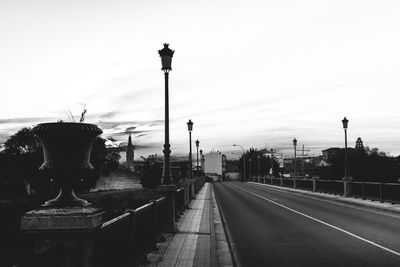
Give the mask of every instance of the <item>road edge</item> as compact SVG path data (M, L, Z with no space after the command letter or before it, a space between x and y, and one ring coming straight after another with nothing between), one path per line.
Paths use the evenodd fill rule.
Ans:
M226 223L226 218L221 208L218 197L214 194L214 185L212 182L211 192L214 216L214 222L216 234L217 241L218 259L220 266L231 266L240 267L242 266L239 259L235 244L233 243L233 239L229 229ZM226 251L229 250L230 257L228 259L222 255L227 253L221 253Z
M322 199L329 201L338 202L344 204L360 207L377 211L386 212L395 215L400 215L400 209L396 209L396 207L385 207L381 206L373 205L373 203L364 203L354 200L350 198L344 198L343 196L312 192L298 189L282 187L268 184L264 184L255 182L247 182L251 184L260 185L271 188L276 190L285 191L302 194L311 197Z

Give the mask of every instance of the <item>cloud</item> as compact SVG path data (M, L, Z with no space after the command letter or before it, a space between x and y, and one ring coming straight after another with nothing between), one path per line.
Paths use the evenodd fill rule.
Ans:
M0 119L0 124L35 124L39 123L52 121L57 122L55 121L59 120L59 117L24 117L20 118L14 118L4 119Z

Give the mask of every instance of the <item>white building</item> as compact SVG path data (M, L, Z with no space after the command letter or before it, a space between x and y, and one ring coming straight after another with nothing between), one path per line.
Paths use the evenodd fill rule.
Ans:
M211 151L210 153L206 154L204 154L204 173L209 174L214 174L221 175L222 177L223 169L223 158L221 152L217 152Z

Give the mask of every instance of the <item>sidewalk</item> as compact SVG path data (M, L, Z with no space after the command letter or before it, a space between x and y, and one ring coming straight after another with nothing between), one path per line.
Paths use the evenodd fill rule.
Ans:
M314 192L303 190L277 186L273 185L265 184L254 182L248 182L253 184L260 185L280 190L284 190L298 193L315 197L323 199L328 199L334 201L353 205L358 206L394 213L398 215L400 214L400 204L393 204L386 202L380 203L379 201L375 201L366 199L364 200L360 198L350 197L346 197L339 195L335 195L326 193Z
M196 199L192 200L189 207L181 217L177 224L177 233L165 234L166 241L157 244L159 250L148 254L149 263L140 266L183 266L187 267L194 266L233 266L231 257L215 199L211 184L206 183L196 196Z

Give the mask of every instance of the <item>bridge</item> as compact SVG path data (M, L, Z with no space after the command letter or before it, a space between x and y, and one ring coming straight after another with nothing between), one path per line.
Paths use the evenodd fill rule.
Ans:
M196 176L194 179L177 185L173 192L134 209L126 209L126 212L116 217L106 218L94 229L65 229L61 231L43 231L31 229L25 233L30 237L18 248L19 257L3 266L400 266L400 205L382 201L368 199L367 192L363 197L343 196L343 192L335 194L325 192L328 187L321 186L324 182L319 181L311 187L312 182L300 179L295 182L288 179L261 177L253 177L248 182L230 181L206 183ZM343 186L343 181L336 181L337 185L331 187L340 191ZM300 188L292 188L295 183ZM189 199L184 198L187 193Z

